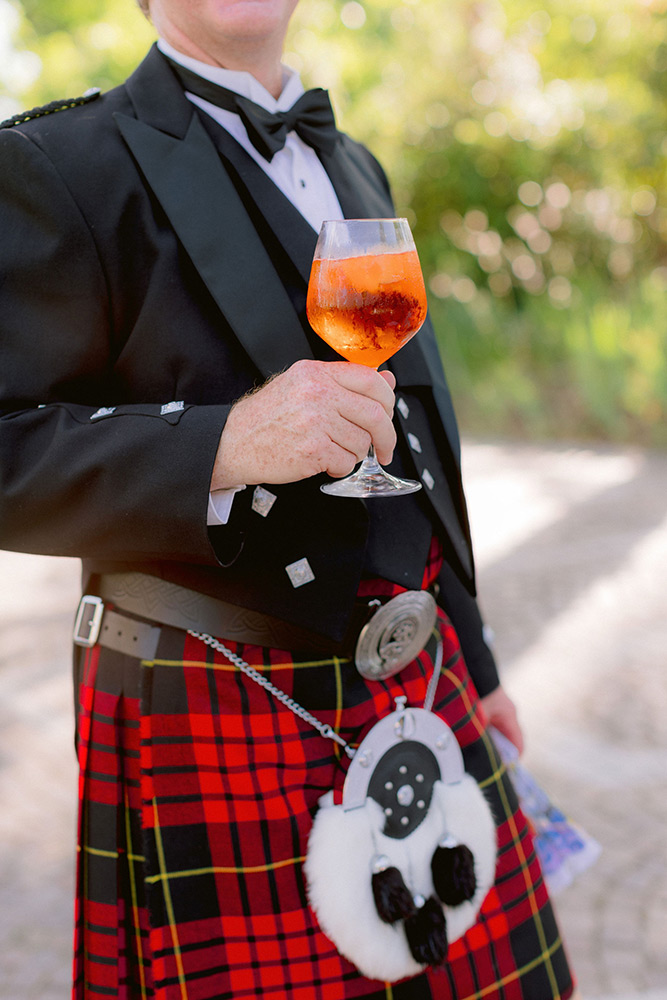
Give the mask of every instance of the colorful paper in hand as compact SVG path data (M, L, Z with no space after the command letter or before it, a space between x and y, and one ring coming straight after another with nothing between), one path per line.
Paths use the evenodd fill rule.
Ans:
M600 844L571 820L556 806L530 773L520 762L517 747L492 726L490 732L503 762L507 768L523 811L532 828L537 852L549 891L554 895L570 885L576 877L596 862L601 852Z

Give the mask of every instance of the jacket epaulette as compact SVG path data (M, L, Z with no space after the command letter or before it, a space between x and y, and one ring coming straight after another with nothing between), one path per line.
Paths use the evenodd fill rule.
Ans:
M87 104L97 99L101 93L100 88L91 88L79 97L53 101L43 106L34 108L12 117L0 123L0 129L15 127L37 118Z

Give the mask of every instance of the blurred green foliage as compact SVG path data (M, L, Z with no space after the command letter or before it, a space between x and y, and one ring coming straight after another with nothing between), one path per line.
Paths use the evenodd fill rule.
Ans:
M399 211L411 218L420 251L445 364L463 426L467 431L537 437L591 438L667 446L667 0L501 0L350 0L302 0L288 43L287 61L301 71L306 82L330 87L343 128L369 145L389 170ZM130 0L25 0L21 6L0 0L0 79L6 94L1 112L119 82L133 68L154 35Z

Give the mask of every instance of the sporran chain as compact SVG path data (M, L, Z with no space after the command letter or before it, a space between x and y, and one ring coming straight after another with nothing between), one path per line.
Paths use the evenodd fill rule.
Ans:
M335 742L344 749L349 758L353 758L356 752L329 724L324 724L283 691L267 679L258 671L240 657L235 654L219 641L209 634L188 630L188 634L202 641L210 647L221 653L250 679L259 685L279 701L293 713L318 731L322 736Z
M221 653L235 666L251 680L267 691L293 713L319 732L324 738L329 739L341 746L350 759L354 758L356 751L328 724L323 723L292 698L266 678L257 670L211 635L188 629L188 634ZM437 639L437 645L432 676L429 681L423 709L430 711L432 707L443 659L443 642L438 630L434 629L433 634Z

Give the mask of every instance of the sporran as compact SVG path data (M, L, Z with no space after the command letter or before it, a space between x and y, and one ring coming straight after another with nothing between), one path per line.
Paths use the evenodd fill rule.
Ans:
M395 710L373 725L355 751L329 726L324 724L211 635L190 632L224 655L237 667L325 737L339 743L351 759L339 802L333 790L322 795L309 837L304 869L310 904L321 927L339 951L367 978L393 982L445 963L449 946L472 926L494 880L496 859L496 829L489 805L474 778L465 771L461 750L452 729L431 710L442 661L441 637L423 709L407 707L405 698L396 698Z

